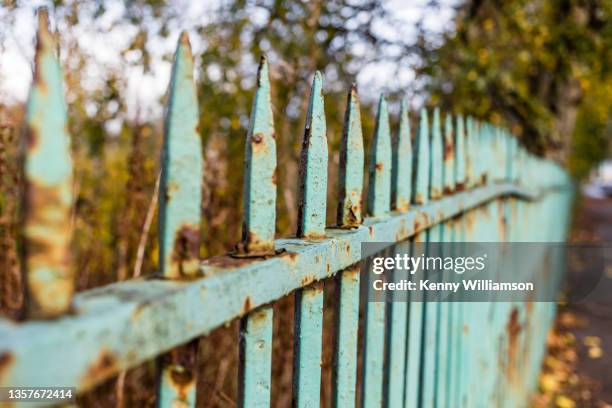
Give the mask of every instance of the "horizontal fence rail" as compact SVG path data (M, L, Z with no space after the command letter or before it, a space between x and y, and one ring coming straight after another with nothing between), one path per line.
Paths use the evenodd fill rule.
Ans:
M362 243L377 242L398 243L396 250L409 250L415 242L485 242L508 241L559 242L566 240L572 181L557 164L530 155L506 130L470 118L423 109L412 139L407 104L400 105L398 133L392 138L387 103L381 96L365 175L365 156L357 87L349 89L340 156L336 226L326 225L328 152L322 74L314 73L304 132L298 184L299 202L296 238L276 238L276 148L268 60L261 59L245 148L244 202L242 238L231 254L199 260L201 182L203 171L193 59L187 34L181 34L175 55L166 107L159 198L159 270L150 277L121 282L74 294L69 255L72 169L66 111L55 35L49 31L46 11L40 11L34 80L27 107L27 141L23 151L24 175L23 272L26 279L27 302L23 321L0 319L0 387L35 386L69 386L83 392L144 361L156 359L159 369L158 406L195 406L197 369L182 363L198 352L189 343L234 319L241 319L239 339L240 362L237 400L241 406L270 406L272 380L273 302L288 294L295 293L293 405L312 408L320 405L323 322L323 286L329 277L336 280L332 392L332 406L351 407L360 399L362 407L397 406L521 406L536 383L546 334L554 316L553 303L441 303L418 297L407 302L368 302L359 288L367 284L367 274L361 275ZM546 287L557 288L560 275L548 278ZM360 305L364 305L364 328L360 330ZM529 354L528 359L517 359L517 353ZM358 339L363 337L363 350L358 351Z

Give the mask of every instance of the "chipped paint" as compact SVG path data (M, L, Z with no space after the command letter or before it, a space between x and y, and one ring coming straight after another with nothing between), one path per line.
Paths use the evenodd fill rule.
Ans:
M56 317L69 311L74 290L74 279L70 264L70 257L72 190L72 161L70 153L70 138L67 128L67 111L64 94L61 68L58 61L56 36L50 32L47 9L41 9L38 14L38 26L34 78L27 103L26 116L26 137L22 147L23 179L24 186L22 235L23 239L22 265L25 276L27 316L31 318L47 318Z
M362 189L364 177L364 151L359 100L356 86L354 83L348 92L347 101L340 152L339 181L339 199L336 223L342 227L354 227L360 225L362 221Z
M299 180L299 200L297 236L307 238L322 238L325 234L326 208L327 202L327 182L328 152L324 106L324 100L322 90L323 84L321 74L317 71L313 79L302 146Z
M257 84L245 146L244 179L244 185L243 190L244 198L242 242L236 247L236 254L243 256L274 255L274 239L276 215L276 170L277 160L271 100L268 62L266 57L262 55L257 76Z
M424 107L420 112L419 128L416 139L415 150L415 156L416 162L415 167L416 171L415 178L415 183L413 195L413 202L418 205L422 205L427 203L429 194L430 170L430 151L429 128L427 111Z
M430 175L429 198L434 199L438 199L442 196L443 184L443 169L444 171L443 159L444 149L442 140L440 118L440 112L438 108L435 108L433 114L431 133L431 147L430 170L429 168Z
M412 158L412 145L408 112L408 106L405 100L402 100L400 108L400 120L399 127L393 151L392 186L392 197L395 210L400 211L404 211L409 210L412 191L412 169L413 165Z
M198 122L198 104L193 72L194 68L191 48L187 34L182 32L177 45L169 87L169 98L165 108L164 141L162 156L162 167L159 197L159 261L160 275L166 278L175 278L193 276L199 274L200 218L201 188L203 176L203 164L201 140L197 130Z
M383 94L379 100L375 131L369 157L369 182L367 198L368 212L372 217L381 217L386 215L391 209L391 165L392 161L391 142L389 120L386 101Z

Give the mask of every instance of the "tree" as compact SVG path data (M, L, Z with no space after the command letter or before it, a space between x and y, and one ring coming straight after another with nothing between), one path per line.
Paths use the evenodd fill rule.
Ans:
M611 93L602 94L601 89L610 86L612 53L612 2L593 0L514 0L510 1L470 0L460 6L455 21L455 27L438 40L423 42L421 49L423 62L418 71L428 77L426 89L432 94L432 103L440 103L447 108L459 111L509 127L531 151L568 163L572 146L583 146L585 138L597 138L599 151L606 152L604 146L610 136L605 134L606 124L610 119ZM596 123L589 123L590 130L597 128L596 134L592 134L584 125L576 126L576 119L587 116ZM598 98L597 108L592 103L592 97ZM584 149L579 148L574 152L581 155ZM598 108L599 114L588 113ZM590 157L591 162L599 157Z

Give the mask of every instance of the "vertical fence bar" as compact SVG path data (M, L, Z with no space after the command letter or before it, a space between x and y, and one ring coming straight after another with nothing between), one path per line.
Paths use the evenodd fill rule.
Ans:
M465 141L464 120L461 115L457 115L456 120L455 145L456 146L455 157L455 188L458 192L464 190L466 186L466 176Z
M410 205L412 185L412 145L407 103L403 99L400 107L399 128L393 151L392 180L392 189L393 203L396 210L400 211L404 211L408 209Z
M238 407L250 407L265 408L270 407L271 376L272 335L273 323L272 307L264 307L253 311L246 317L241 320L239 347L240 362L239 367Z
M442 196L443 182L442 178L444 169L443 162L443 145L440 124L440 112L438 108L435 108L433 113L432 126L431 146L429 171L430 175L429 196L432 199L438 199Z
M327 194L327 172L328 152L326 134L326 126L321 74L317 71L313 80L302 147L300 170L300 185L298 219L298 237L314 239L325 237L325 227ZM323 283L319 282L308 287L296 290L295 298L294 364L293 369L293 407L318 407L320 402L321 364L323 316Z
M385 346L385 302L381 299L372 300L368 298L365 310L365 335L363 359L362 404L363 408L380 407L383 401L384 350ZM368 200L368 212L374 217L384 217L390 210L391 188L391 172L392 158L389 122L386 102L383 95L379 101L376 125L370 157ZM369 276L366 282L366 294L372 291Z
M445 116L444 143L444 151L443 158L444 162L443 173L443 178L444 194L452 194L455 190L455 159L454 161L455 149L453 123L452 115L450 113Z
M276 214L276 146L271 101L268 64L266 56L262 56L257 77L257 88L253 104L245 148L243 215L243 221L242 242L236 247L236 255L242 254L249 256L270 255L274 254L274 241Z
M439 356L438 349L438 344L440 309L440 303L431 299L426 295L424 315L424 331L422 381L422 407L434 407L436 403L437 373L437 368ZM429 198L433 200L440 198L443 186L442 174L443 168L443 152L439 108L434 110L431 130L432 134L429 167ZM427 238L428 242L442 242L443 224L437 224L428 231ZM432 281L440 280L440 275L431 276ZM430 251L435 249L428 245ZM436 247L436 255L438 255Z
M419 406L422 387L421 376L422 356L424 302L421 293L410 293L408 332L408 343L406 375L405 406L412 407ZM426 109L421 109L419 128L415 145L416 173L414 179L414 188L412 200L414 204L425 204L428 200L430 171L429 167L430 159L428 118ZM414 236L412 252L414 257L422 255L416 252L417 248L424 248L422 243L426 238L426 232L422 231Z
M201 141L198 131L198 101L193 75L193 58L187 33L182 33L177 45L169 87L169 95L165 111L164 140L162 155L162 167L159 197L159 261L160 275L169 279L177 279L198 274L199 262L201 186L203 175L203 163ZM160 374L157 405L161 407L182 406L195 406L197 346L197 341L175 350L159 358Z
M416 149L415 155L416 161L415 170L416 168L415 184L415 188L413 192L413 200L414 204L426 204L428 200L429 192L430 169L429 168L430 153L429 128L427 111L424 107L421 111L420 116L419 129L416 140Z
M340 153L339 180L339 201L337 211L337 225L343 227L354 227L360 225L362 221L362 193L364 174L364 151L359 102L357 89L355 83L350 88L347 98L347 108L345 114L342 141Z
M359 313L360 266L356 265L336 275L337 290L336 297L334 331L333 374L332 379L332 406L336 408L343 407L351 408L355 406L356 400L357 356ZM361 198L363 185L364 151L357 88L353 84L348 94L340 156L339 183L339 200L337 216L338 227L349 228L361 224Z
M368 204L368 212L373 217L378 217L385 216L390 211L391 185L391 170L392 160L391 143L389 121L386 100L381 95L378 106L378 111L372 149L370 154L369 173Z
M236 247L235 256L258 256L274 254L274 238L276 215L275 211L276 201L276 150L267 58L263 55L259 65L256 90L245 147L243 235L242 240ZM240 407L267 407L270 403L273 311L272 306L263 306L242 318L240 333L240 357L238 390Z
M70 216L73 198L72 193L72 162L70 154L70 138L67 125L67 111L64 95L61 69L58 58L56 36L50 32L47 9L41 8L38 12L38 26L34 78L27 103L26 116L26 137L21 152L23 167L23 182L25 187L22 201L23 215L22 231L23 247L21 252L22 270L26 284L25 295L26 314L30 318L50 318L58 316L70 310L74 288L74 280L70 265L70 247L71 229Z
M159 218L160 272L166 278L177 278L198 274L199 261L201 185L203 174L203 165L201 141L198 131L198 105L193 73L193 59L187 33L182 33L177 46L169 90L169 98L166 108L164 144L162 154L162 171L159 198L160 214Z
M437 396L437 406L442 407L454 407L451 399L454 361L457 354L453 346L455 336L454 327L458 317L456 301L450 299L440 305L440 318L439 348L440 352L438 374L436 381L438 385ZM443 179L444 193L449 194L455 191L455 171L454 167L455 157L455 152L452 114L448 113L445 118L444 134ZM455 220L449 220L445 223L444 232L444 238L445 242L454 242L456 238L456 233L458 222ZM457 278L452 272L448 278L455 283ZM443 254L443 256L453 256L454 246L451 246L451 254Z
M387 324L389 331L387 338L386 359L388 361L386 375L385 406L390 407L402 406L404 402L407 335L408 301L399 292L394 292L388 306ZM410 203L412 178L412 157L409 122L406 102L402 101L400 111L400 119L399 128L393 152L392 187L395 208L400 211L408 210ZM396 244L395 254L405 254L409 252L410 244L407 240ZM398 281L403 278L403 272L395 269L393 280Z

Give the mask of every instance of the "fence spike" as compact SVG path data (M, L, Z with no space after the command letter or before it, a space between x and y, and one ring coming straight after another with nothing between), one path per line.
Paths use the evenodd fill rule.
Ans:
M464 145L465 152L466 174L466 187L469 188L473 187L475 182L474 171L474 165L473 161L474 155L475 136L473 130L473 119L470 115L466 119Z
M55 35L50 31L48 13L44 7L38 10L38 26L34 77L27 104L26 119L26 138L21 150L25 191L23 198L24 215L22 229L23 238L22 267L26 283L26 314L32 318L49 318L59 316L69 310L74 290L73 273L70 268L71 210L73 200L72 189L72 161L70 153L70 139L67 123L67 109L64 97L61 68L57 55L57 41Z
M201 141L198 129L198 103L193 74L194 65L188 34L183 32L178 40L168 92L169 96L165 111L164 136L164 144L162 154L162 173L159 196L159 216L160 274L167 278L177 278L183 276L195 276L199 271L201 184L203 176L203 163Z
M427 111L424 107L420 114L419 130L417 136L415 149L416 165L414 200L414 204L425 204L428 200L430 167L430 156L428 116Z
M395 209L399 211L404 211L409 208L412 188L412 147L410 125L408 114L408 105L403 99L400 106L400 117L399 128L395 145L393 151L393 173L392 192Z
M455 189L455 178L454 169L455 149L453 129L453 122L451 114L447 114L445 118L444 141L444 162L443 177L444 193L449 194L453 193Z
M391 189L391 166L392 162L391 151L391 144L389 120L386 101L383 94L381 95L378 106L378 110L374 135L373 142L370 152L369 177L368 200L368 213L374 217L381 217L388 213L390 209Z
M440 113L439 108L435 108L433 114L432 126L431 149L430 156L431 154L430 171L430 184L429 197L436 200L442 196L443 180L442 182L443 162L443 148L440 124Z
M347 97L347 106L344 119L343 133L340 154L339 181L339 201L337 211L337 225L344 227L352 227L362 224L362 194L364 174L364 150L358 93L356 85L352 84Z
M462 115L457 115L456 120L455 147L456 145L455 154L455 187L457 191L461 191L465 189L466 177L466 160L465 143L464 120Z
M236 247L236 255L257 256L274 254L274 241L276 214L276 148L270 90L269 71L267 59L265 55L261 57L257 78L257 87L253 103L245 147L244 187L242 242Z
M323 84L321 74L317 70L313 80L302 146L300 169L300 182L297 237L320 238L325 236L326 207L327 199L327 178L328 150L326 134L326 124L322 88Z

